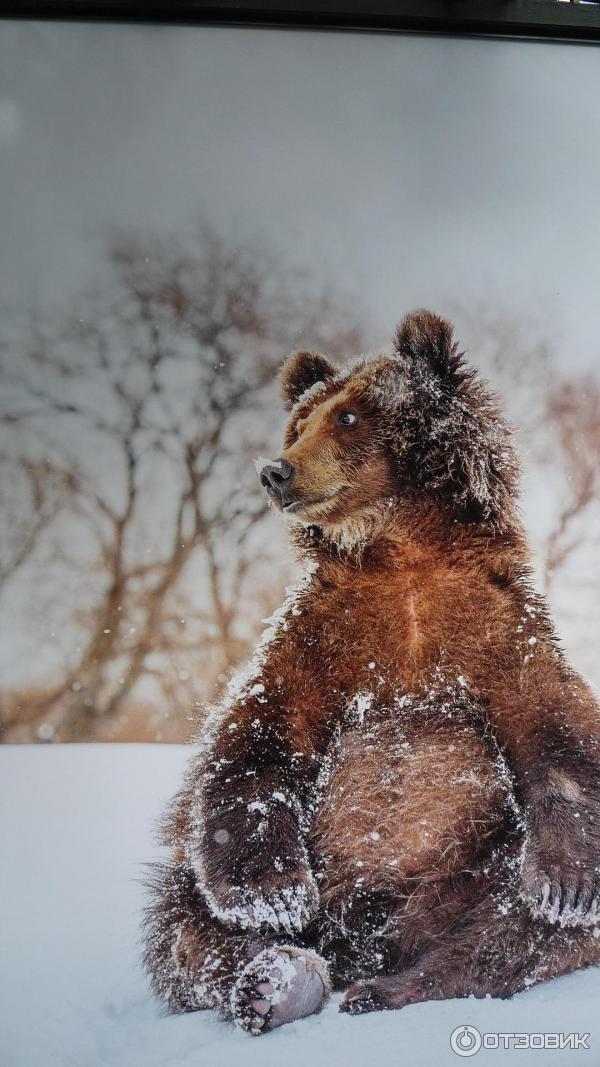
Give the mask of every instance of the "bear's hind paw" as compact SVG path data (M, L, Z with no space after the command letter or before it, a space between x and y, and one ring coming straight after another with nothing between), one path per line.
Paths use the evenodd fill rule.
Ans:
M230 998L231 1012L235 1023L251 1035L258 1036L286 1023L305 1017L321 1010L329 996L330 986L327 965L323 959L312 951L290 946L276 946L260 952L246 967L234 985Z

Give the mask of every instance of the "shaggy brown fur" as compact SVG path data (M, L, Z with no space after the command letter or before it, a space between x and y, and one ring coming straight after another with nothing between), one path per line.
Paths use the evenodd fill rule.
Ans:
M292 518L295 548L307 563L307 574L283 606L246 672L233 681L223 707L214 711L166 828L173 862L158 874L148 918L146 961L156 990L175 1011L214 1007L256 1034L288 1019L316 957L307 955L299 971L288 965L285 1019L271 961L291 947L320 952L322 986L311 985L311 1011L326 993L326 964L336 987L350 986L342 1010L355 1012L398 1007L418 1000L468 995L508 996L534 982L600 961L595 925L600 918L600 715L588 686L571 670L557 644L545 605L531 589L526 538L516 515L517 466L507 428L491 396L457 351L449 324L428 312L416 312L399 326L393 352L338 372L324 357L301 353L289 357L281 383L290 416L281 459L263 467L260 476L274 504ZM255 989L239 983L257 958L271 962Z

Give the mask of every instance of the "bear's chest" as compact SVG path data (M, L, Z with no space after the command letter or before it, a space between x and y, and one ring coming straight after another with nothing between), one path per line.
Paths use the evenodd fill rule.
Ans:
M413 691L423 683L432 669L442 664L464 674L486 646L494 632L494 605L489 587L478 577L468 577L439 566L412 570L404 574L359 580L341 586L322 608L315 629L320 659L343 692L353 692L362 687L389 685L393 691Z

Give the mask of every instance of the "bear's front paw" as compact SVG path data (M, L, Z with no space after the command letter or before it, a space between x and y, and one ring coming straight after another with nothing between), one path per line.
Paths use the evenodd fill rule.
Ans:
M318 908L318 891L311 872L307 870L278 874L271 872L257 885L223 886L207 892L208 901L212 911L221 921L248 929L266 927L289 934L302 931Z
M340 1005L339 1011L354 1015L369 1013L374 1011L397 1010L409 1004L432 998L433 984L417 966L398 975L382 976L357 982L348 989Z
M388 1010L390 1006L384 993L380 988L377 980L357 982L348 989L339 1007L340 1012L355 1015L364 1014L376 1011Z
M582 804L579 810L572 811L569 818L549 819L528 833L524 846L521 875L522 893L530 905L533 915L560 926L590 926L600 922L600 853L597 827L589 821L586 805Z
M597 875L570 870L559 863L541 863L529 864L522 876L522 887L523 895L530 904L532 913L535 917L542 918L551 923L557 923L561 926L590 926L600 922L600 883Z

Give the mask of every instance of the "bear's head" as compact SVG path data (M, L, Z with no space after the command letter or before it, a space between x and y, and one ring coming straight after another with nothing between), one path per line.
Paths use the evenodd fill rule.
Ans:
M261 482L275 507L305 526L315 527L335 540L350 541L372 527L377 516L389 515L395 504L420 503L439 505L457 522L503 528L512 518L517 476L517 466L508 429L491 394L465 362L453 338L452 324L428 311L417 311L407 316L397 328L393 348L381 356L359 359L340 371L323 356L306 352L293 353L285 362L281 376L282 394L290 414L280 458L258 464Z

